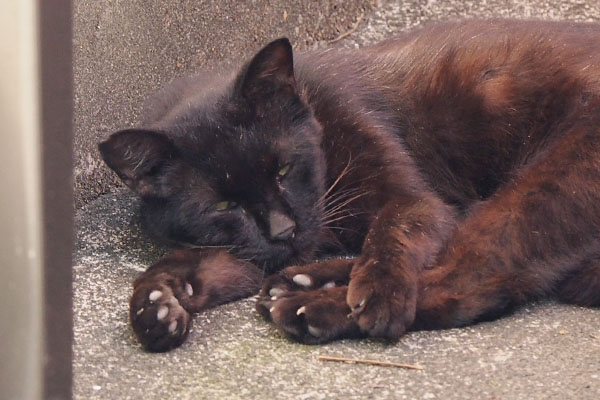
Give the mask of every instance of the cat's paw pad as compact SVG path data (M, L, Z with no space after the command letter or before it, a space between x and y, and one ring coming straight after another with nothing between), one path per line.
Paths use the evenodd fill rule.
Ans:
M279 296L289 291L322 289L326 289L336 287L336 281L329 281L322 283L317 280L311 275L304 273L295 273L286 269L279 274L267 278L263 284L260 294L264 296Z
M285 268L278 274L269 277L265 280L260 294L263 296L277 296L289 291L324 289L329 289L338 286L345 286L348 284L352 261L347 259L337 259L301 266L293 266Z
M372 260L355 264L350 283L348 287L347 303L351 309L350 317L359 325L361 331L373 337L381 337L393 340L397 340L414 321L416 308L416 282L407 282L395 267L387 268L383 265L374 265Z
M135 289L130 302L130 318L134 332L144 348L150 351L161 352L178 346L184 341L189 329L190 315L182 306L170 287L162 284L154 286L141 286ZM184 289L189 293L191 286Z
M287 335L303 343L310 344L324 343L339 338L357 337L360 333L357 325L347 317L350 310L346 303L346 287L337 287L329 290L324 289L308 291L287 292L279 296L263 297L259 298L256 307L258 312L267 320L271 322Z

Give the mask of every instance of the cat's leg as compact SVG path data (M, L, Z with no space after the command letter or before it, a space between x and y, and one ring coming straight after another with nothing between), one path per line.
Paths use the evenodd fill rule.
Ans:
M134 289L130 302L130 319L135 334L145 349L152 351L165 351L180 345L186 338L191 320L191 314L207 308L252 295L258 291L263 272L250 263L239 260L223 251L211 251L179 250L164 258L145 271L134 283Z
M600 253L597 253L586 259L571 272L559 283L557 291L558 298L563 302L582 306L595 307L600 307Z
M287 291L324 289L339 286L347 286L350 278L350 274L354 261L353 259L333 259L301 266L291 266L284 269L278 273L270 276L265 279L260 293L262 297L268 297L280 295Z
M422 197L399 196L397 200L389 203L378 213L365 239L361 255L354 264L348 289L347 302L352 310L351 316L363 332L370 336L397 339L413 322L416 310L418 277L422 269L432 265L437 254L456 225L452 208L431 194L424 193Z
M506 310L530 300L551 294L565 278L561 288L566 294L569 284L574 292L591 289L596 285L584 285L583 280L598 276L596 267L578 268L585 259L600 252L598 238L600 223L600 136L597 132L599 123L582 118L570 126L560 126L563 136L516 173L514 178L489 199L479 204L459 227L440 256L436 268L424 271L420 278L416 328L438 328L459 326L496 316Z

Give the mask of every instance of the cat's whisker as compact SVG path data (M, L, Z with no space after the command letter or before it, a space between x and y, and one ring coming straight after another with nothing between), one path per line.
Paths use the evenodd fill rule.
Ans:
M339 210L334 213L331 213L327 215L324 215L322 219L321 217L321 222L324 222L330 220L330 219L338 217L342 215L349 215L347 214L356 215L365 214L365 212L357 212L356 213L354 209L342 209L344 210Z
M347 197L362 190L361 188L344 189L349 185L344 185L338 192L334 192L334 195L324 199L322 202L318 202L316 206L321 206L326 209L331 206L340 201L342 198ZM351 184L361 183L367 180L375 179L379 173L376 173L368 176L358 180L357 180Z
M352 159L352 155L350 153L349 156L348 162L340 174L321 197L319 199L316 204L319 204L326 199L329 194L335 187L345 175L349 172Z
M346 204L339 203L341 204L337 205L330 209L323 212L321 216L321 220L327 219L332 216L336 215L347 210L349 207L350 202ZM344 202L351 199L349 198L345 199L341 201Z
M325 228L329 228L332 223L340 221L349 218L355 217L362 214L365 214L365 212L359 212L351 211L347 209L340 209L333 212L328 213L322 217L321 226Z
M327 210L321 214L321 219L322 221L345 212L350 208L350 203L349 203L339 207L336 206L335 209Z
M372 191L367 191L354 196L337 205L332 209L327 211L324 215L325 217L330 216L335 212L339 210L348 205L354 201L360 198L373 193Z
M335 193L335 196L332 196L328 198L326 203L324 203L324 208L328 209L327 208L331 207L337 203L344 200L344 199L362 191L362 189L360 188L354 188Z
M355 215L357 214L353 214L350 210L340 210L340 211L328 215L323 217L321 220L321 223L326 223L326 222L331 220L331 219L339 217L345 215Z
M336 226L327 226L328 229L344 231L348 231L357 234L359 234L360 233L356 230L348 228Z
M322 221L321 224L322 226L327 227L333 222L339 221L348 218L355 217L359 215L366 214L365 212L352 212L348 210L347 209L346 213L342 213L328 219Z
M191 243L183 242L173 242L185 247L189 249L223 249L232 250L237 248L240 246L234 245L199 245Z
M328 224L335 222L358 215L359 214L349 214L347 215L343 215L339 217L326 221L322 224L322 226L327 227Z
M345 190L335 193L335 196L331 196L331 197L327 199L327 202L324 207L326 212L330 211L341 202L357 194L363 193L365 189L359 188L353 188Z
M355 190L359 190L357 187L351 188L347 188L351 185L356 186L356 183L362 182L358 180L356 181L349 182L333 191L327 194L329 195L321 198L317 203L318 204L325 205L330 204L332 200L334 200L339 197L343 194L349 191Z

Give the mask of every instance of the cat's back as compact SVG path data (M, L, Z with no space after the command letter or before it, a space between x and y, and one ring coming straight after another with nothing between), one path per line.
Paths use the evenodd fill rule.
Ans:
M597 114L600 105L600 25L587 23L499 20L475 20L433 24L363 50L366 67L363 75L369 77L372 87L381 90L407 128L397 130L419 166L431 178L443 176L451 177L436 184L452 201L465 202L461 197L467 193L469 198L485 198L511 176L512 171L563 134L562 130L553 128L570 118L583 118ZM457 195L455 187L463 187Z
M393 87L400 85L407 90L426 90L432 92L448 87L449 80L462 87L472 87L495 97L507 80L522 77L521 85L527 80L545 84L563 78L567 78L584 86L589 90L600 92L600 24L563 21L527 21L497 19L493 20L471 20L431 24L363 50L371 61L370 74L373 79Z
M355 109L382 108L379 94L383 94L389 101L387 108L409 111L403 115L425 112L430 116L434 110L458 115L467 110L453 108L463 106L499 117L506 112L517 109L521 118L527 118L539 98L559 97L568 99L580 96L600 97L600 24L563 21L494 20L470 20L433 23L379 43L356 50L338 49L326 49L299 55L296 65L299 81L306 85L309 102L329 101L352 102L361 99Z

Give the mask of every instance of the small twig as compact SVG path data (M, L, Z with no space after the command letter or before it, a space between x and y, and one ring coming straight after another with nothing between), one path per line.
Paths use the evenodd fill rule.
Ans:
M600 336L592 334L588 335L592 338L597 339L595 340L600 340Z
M418 370L423 370L423 366L417 365L405 364L392 362L363 359L356 359L341 357L319 355L318 358L319 361L329 361L350 363L371 365L402 368Z
M330 44L340 41L347 37L353 33L357 30L364 17L364 10L358 18L356 22L352 27L351 29L340 35L336 38L327 42Z

